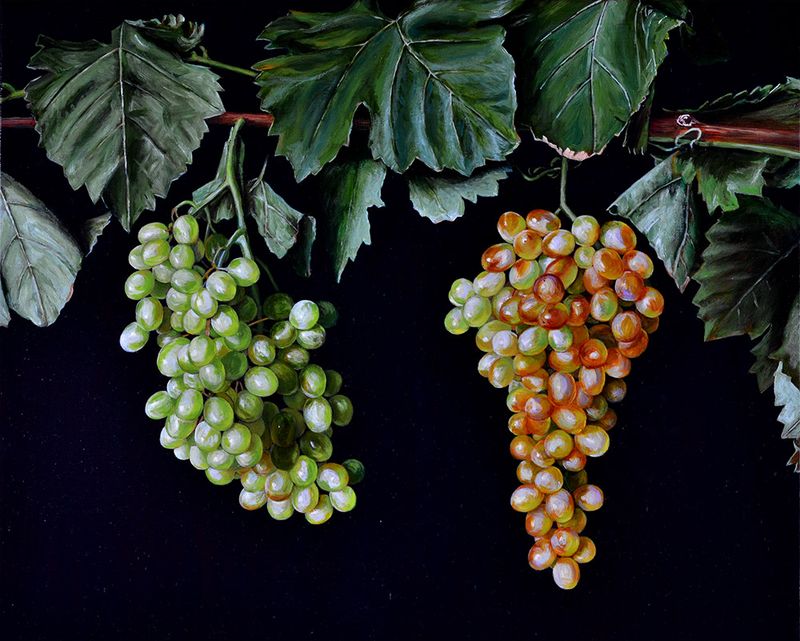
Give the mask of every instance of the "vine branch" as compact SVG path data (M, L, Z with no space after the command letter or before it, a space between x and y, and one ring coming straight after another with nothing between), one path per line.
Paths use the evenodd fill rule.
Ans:
M576 217L575 215L567 204L566 199L566 192L568 168L568 160L566 157L562 157L561 163L560 180L560 203L559 210L567 215L571 221L575 221Z

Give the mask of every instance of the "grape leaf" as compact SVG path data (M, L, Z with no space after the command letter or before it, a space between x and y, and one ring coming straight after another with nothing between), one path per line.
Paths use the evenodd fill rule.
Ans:
M298 240L291 252L291 261L296 272L301 276L307 278L311 276L311 261L313 245L316 239L316 218L306 215L301 219Z
M790 310L779 345L769 356L773 359L782 361L785 374L790 376L795 385L800 386L800 293L795 298Z
M755 374L758 383L759 391L763 392L773 385L775 372L778 362L769 356L780 346L782 336L780 330L774 328L772 324L767 331L760 338L750 351L756 359L748 372Z
M723 212L732 211L739 206L737 194L760 196L765 182L763 175L770 157L768 155L749 152L707 148L697 148L691 152L691 159L695 169L699 191L706 203L710 214L720 207Z
M95 203L102 196L128 232L141 212L155 207L155 197L165 197L172 181L183 173L207 128L205 119L223 112L217 76L208 69L186 63L177 55L147 38L148 30L130 22L124 22L112 32L110 44L91 41L79 43L61 42L40 35L38 49L28 67L45 72L26 86L26 95L36 120L41 143L50 159L61 165L72 188L85 187Z
M529 127L536 138L544 141L566 157L581 160L602 152L607 144L622 131L629 119L640 107L667 52L665 41L670 31L682 22L637 0L555 0L534 4L522 27L520 53L517 59L517 69L521 82L521 123Z
M107 213L87 220L83 226L83 243L85 250L85 255L91 253L100 236L111 220L111 214Z
M499 2L420 0L396 19L388 19L368 2L360 0L346 10L333 13L292 13L269 24L260 36L268 50L283 49L287 52L256 64L262 109L276 116L270 132L279 136L276 152L289 158L298 181L321 170L348 142L354 115L361 104L371 112L370 145L373 156L400 173L406 170L416 158L437 171L448 167L466 175L489 160L501 160L519 144L513 118L516 105L513 60L503 47L505 32L501 26L481 24L511 10L518 2Z
M505 179L510 171L509 166L475 171L472 176L465 178L458 176L439 176L421 175L411 176L408 181L410 198L416 211L433 222L452 221L462 216L465 209L465 200L475 203L478 197L490 197L498 194L500 180Z
M800 161L790 158L775 156L771 156L765 174L766 186L778 188L792 188L800 185Z
M700 232L695 194L691 182L680 172L675 153L662 161L625 191L608 209L610 213L626 218L645 235L681 291L686 289L695 265Z
M212 180L192 192L192 199L197 206L191 209L192 214L204 208L214 223L232 219L236 216L235 205L227 181L227 166L230 161L234 170L235 178L239 186L244 185L244 144L240 138L236 137L231 145L230 137L224 144L216 175Z
M738 121L770 121L775 125L782 123L792 129L800 119L800 79L787 77L786 82L780 84L759 86L752 89L726 94L715 99L707 101L696 107L677 110L673 111L701 116L715 115L715 122L722 122L734 118Z
M652 84L644 101L638 110L631 118L625 128L623 139L623 145L632 153L642 155L646 152L649 141L649 129L654 98L654 88Z
M0 327L8 327L10 323L10 313L1 282L0 283Z
M161 45L180 53L186 53L197 47L203 39L204 31L204 24L185 20L184 16L180 14L175 15L169 14L159 19L152 19L144 21L136 21L131 23L137 26L145 37Z
M768 199L743 196L740 208L725 214L707 232L709 246L703 253L701 267L694 277L701 285L693 301L699 308L698 314L705 325L705 339L709 340L747 333L753 338L762 334L771 324L782 299L791 299L798 290L798 248L800 244L800 218L773 204Z
M42 327L53 323L71 294L71 289L81 262L81 254L76 242L63 228L53 214L33 194L4 172L0 177L0 271L6 291L8 306L21 316Z
M779 362L775 374L774 383L775 405L782 408L777 419L784 425L781 437L787 439L795 439L800 438L800 390L796 387L791 378L783 372L783 363Z
M300 229L300 222L303 217L302 213L289 206L283 198L273 190L263 177L259 177L250 182L247 191L247 211L256 222L257 228L260 234L264 239L269 250L278 258L283 258L297 240Z
M336 162L323 171L324 191L327 203L328 219L331 229L332 252L337 280L341 280L341 276L348 260L354 260L359 248L363 244L369 245L371 241L368 211L370 207L382 207L381 191L386 173L386 167L382 162L371 160Z

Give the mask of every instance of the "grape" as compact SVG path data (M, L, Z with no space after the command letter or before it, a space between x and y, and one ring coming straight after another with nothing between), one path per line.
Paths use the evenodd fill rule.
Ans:
M450 334L459 335L468 331L470 326L464 318L462 310L459 308L453 308L446 316L444 321L445 327Z
M162 324L164 315L162 303L152 297L145 297L138 301L135 312L136 322L140 327L148 331L154 331Z
M159 391L150 396L147 401L145 409L146 415L150 418L156 420L164 419L172 413L175 407L175 401L166 391Z
M238 455L244 453L250 447L251 433L249 429L240 423L235 423L222 433L221 446L224 451L233 455Z
M155 279L151 271L147 269L141 269L132 273L125 282L124 286L124 290L127 297L133 300L140 300L149 295L153 289L155 283Z
M299 330L306 330L310 329L317 324L319 317L319 309L315 302L308 300L301 300L294 304L290 312L288 319L292 326Z
M332 517L333 509L329 496L319 496L319 499L315 507L305 513L305 517L308 522L315 525L324 523Z
M211 326L213 330L223 337L229 337L235 335L239 328L239 321L238 316L231 306L225 305L220 305L217 312L211 319Z
M285 520L291 517L294 512L290 498L280 501L276 501L272 499L267 499L267 509L270 516L276 520Z
M343 489L331 492L329 494L330 501L334 509L341 512L349 512L356 506L356 495L352 487L348 486Z
M553 579L557 586L563 589L573 589L577 584L580 577L580 569L576 562L570 558L559 558L553 566Z
M254 284L258 281L260 273L258 267L254 261L245 257L240 257L232 260L228 266L227 271L233 278L238 286L243 287L248 287Z
M148 341L149 335L148 331L137 322L133 322L126 326L123 330L120 336L119 342L122 349L127 352L134 352L143 348Z
M183 244L192 244L197 242L199 238L199 226L197 221L192 215L181 215L173 222L172 229L172 233L176 242Z
M234 478L234 472L230 470L226 470L209 467L205 471L206 478L214 485L226 485L232 482Z
M346 459L342 464L348 472L349 478L349 485L354 485L359 483L364 479L365 473L365 467L358 459Z
M263 304L263 311L265 316L274 320L284 320L288 319L294 303L291 297L284 293L275 293L266 298Z
M453 305L458 307L463 305L466 301L474 292L472 282L464 278L460 278L453 282L453 283L448 294L448 299Z

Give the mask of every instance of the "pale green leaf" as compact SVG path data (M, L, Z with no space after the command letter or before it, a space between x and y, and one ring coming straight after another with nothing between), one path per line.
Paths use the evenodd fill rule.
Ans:
M247 211L256 223L257 230L264 239L269 250L279 258L283 258L297 240L300 229L300 222L303 217L302 213L289 206L286 202L264 179L260 177L250 182L247 192Z
M782 408L777 419L784 425L781 437L787 439L795 439L800 438L800 390L796 387L791 378L783 372L783 363L779 362L775 374L774 383L775 405Z
M744 151L734 151L725 149L699 148L691 151L691 157L695 170L699 191L706 203L711 214L719 207L723 212L732 211L739 206L737 194L760 196L765 182L763 174L770 157L767 155Z
M86 220L83 226L83 243L85 250L85 255L88 255L94 248L100 236L111 220L111 214L108 213Z
M779 344L770 355L772 359L782 361L784 374L789 375L796 386L800 387L800 294L797 294L788 314Z
M411 202L418 213L436 223L455 220L464 214L466 199L475 204L478 197L489 197L498 195L499 182L507 177L511 168L502 167L477 171L470 177L453 176L417 175L409 178L409 190Z
M0 282L0 327L8 327L10 323L10 313L3 289L2 282Z

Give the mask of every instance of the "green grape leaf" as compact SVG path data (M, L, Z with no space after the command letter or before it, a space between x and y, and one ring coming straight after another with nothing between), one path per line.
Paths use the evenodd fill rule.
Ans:
M694 166L699 191L706 203L710 214L719 208L724 212L735 210L739 205L737 194L760 196L765 182L764 175L770 156L746 151L736 151L707 148L698 148L691 151L691 159Z
M328 212L328 219L331 230L332 253L337 281L341 281L341 275L349 260L354 260L358 251L362 244L369 245L371 241L368 211L370 207L384 207L381 192L386 173L386 167L383 163L373 160L361 160L335 163L326 168L323 173L323 180Z
M697 203L692 184L678 168L676 153L662 161L625 191L608 209L611 214L621 216L627 219L644 234L681 291L685 290L695 266L700 233L700 227L697 215Z
M787 462L787 466L794 466L794 473L800 473L800 439L796 439L793 443L794 452L790 458Z
M93 249L104 230L110 222L112 217L110 213L106 213L88 220L84 223L82 231L82 239L85 252L87 256Z
M296 243L300 229L300 222L303 217L302 213L289 206L283 198L273 190L271 186L260 176L249 183L247 191L247 210L251 217L255 220L258 231L264 239L269 250L278 258L283 258L292 246Z
M777 419L783 424L782 438L789 439L800 439L800 390L793 382L791 378L783 372L783 363L779 361L775 374L774 383L775 405L782 408Z
M702 265L694 277L701 285L693 301L699 308L698 314L705 325L705 340L711 340L734 335L747 334L754 338L766 331L775 319L775 312L785 298L791 300L798 290L800 276L797 269L800 240L800 218L762 198L743 196L740 208L725 214L708 230L707 237L709 244L702 256Z
M528 126L536 138L544 141L569 159L581 160L602 152L608 143L621 132L632 115L637 112L645 99L659 66L667 54L666 40L669 32L682 22L638 0L554 0L534 4L521 28L520 39L522 43L517 61L521 101L521 124Z
M71 187L76 190L84 185L94 203L102 196L127 231L143 210L155 208L155 198L166 196L170 184L184 172L208 127L204 120L223 112L216 75L206 68L186 63L175 53L159 46L136 23L124 22L112 32L109 44L93 41L79 43L61 42L42 36L38 40L39 49L30 60L29 68L45 72L26 86L26 96L36 120L40 141L50 159L62 166Z
M513 9L518 2L499 2L420 0L395 20L382 15L370 2L359 0L346 10L333 13L292 13L269 24L260 36L268 50L282 49L286 51L255 65L262 109L276 116L270 132L279 136L276 152L289 158L298 181L318 172L348 143L355 113L360 105L365 105L371 116L369 143L374 157L398 172L404 172L417 158L434 170L449 168L467 175L490 160L502 160L519 142L515 127L514 61L503 47L504 28L481 24Z
M410 177L408 183L411 202L418 213L435 223L454 220L462 216L465 210L465 200L475 203L478 197L486 197L497 196L499 189L499 181L505 179L510 171L509 166L489 169L477 170L471 177L418 175Z
M789 189L800 185L800 161L790 158L775 156L771 156L765 172L765 178L767 186L772 187Z
M316 231L317 227L315 218L307 215L300 219L298 240L291 252L291 261L295 270L301 277L308 278L311 274L311 262L313 245L316 239Z
M8 327L10 323L10 313L3 289L2 283L0 281L0 327Z
M647 151L649 140L649 129L654 98L654 87L652 84L644 101L638 110L631 118L626 126L624 131L623 144L631 153L642 155Z
M70 297L73 284L81 262L81 253L76 242L62 227L55 216L33 194L4 172L0 177L0 272L4 285L8 306L21 316L42 327L52 324Z
M144 21L130 22L138 27L145 37L165 47L180 53L186 53L197 47L203 39L204 31L204 24L185 20L184 16L180 14L175 15L169 14L159 19L152 19Z
M775 360L780 360L783 364L783 371L790 376L795 385L800 386L800 293L795 298L790 309L783 333L779 344L774 351L770 353L770 357Z
M800 117L797 106L800 101L800 79L787 77L786 82L780 84L759 86L749 90L729 93L712 100L707 101L696 107L674 110L676 112L698 115L708 115L712 114L722 117L745 117L749 120L757 121L761 119L771 121L777 124L783 122L791 125L797 122Z
M241 138L236 137L233 146L229 140L225 142L215 177L210 181L197 189L192 194L192 200L197 205L190 210L195 214L203 208L214 223L232 219L236 216L235 205L227 181L227 165L230 161L234 169L235 177L238 185L243 185L244 145Z
M749 371L756 376L757 381L760 392L765 392L769 387L773 385L775 372L778 362L770 356L775 350L779 348L782 336L780 331L772 326L760 337L751 350L755 360Z

